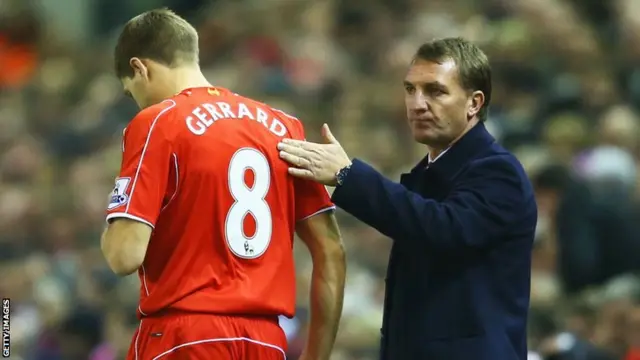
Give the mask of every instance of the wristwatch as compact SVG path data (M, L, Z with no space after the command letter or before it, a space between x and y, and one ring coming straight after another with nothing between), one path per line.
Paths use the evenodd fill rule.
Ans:
M338 171L335 176L336 176L336 186L341 186L344 182L350 171L351 165L347 165Z

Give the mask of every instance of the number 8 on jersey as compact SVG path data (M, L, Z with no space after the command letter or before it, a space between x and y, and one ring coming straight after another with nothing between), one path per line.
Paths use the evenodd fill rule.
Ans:
M270 187L270 167L267 159L259 150L252 148L240 148L232 157L229 164L228 177L228 187L234 201L227 214L225 224L225 235L228 246L234 255L246 259L256 259L265 253L270 243L272 234L272 217L270 208L265 199ZM244 233L244 222L247 216L253 216L255 223L255 233L250 238ZM246 171L252 171L254 176L253 186L249 187L244 180Z

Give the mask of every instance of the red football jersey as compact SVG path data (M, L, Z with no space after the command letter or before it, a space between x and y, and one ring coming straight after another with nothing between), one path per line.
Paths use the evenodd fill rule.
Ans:
M221 88L193 88L184 91L170 99L141 111L124 131L122 167L108 206L107 219L128 218L148 224L154 228L144 262L138 271L141 284L139 313L144 317L164 309L222 314L293 315L295 306L295 274L292 250L296 222L334 207L324 186L313 182L295 179L287 174L288 165L280 159L276 145L283 138L304 139L303 127L297 119L262 103L243 97Z

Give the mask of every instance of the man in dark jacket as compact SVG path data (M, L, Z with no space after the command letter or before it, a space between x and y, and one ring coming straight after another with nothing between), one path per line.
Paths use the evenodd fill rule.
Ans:
M448 38L423 44L417 52L404 81L406 106L410 128L415 140L427 146L428 155L397 183L387 179L371 167L358 159L351 160L325 125L322 129L326 144L286 140L278 145L283 159L295 166L288 170L294 176L318 181L336 188L332 198L336 205L394 240L389 262L381 344L381 359L390 360L430 359L441 360L523 360L527 358L526 329L530 284L531 252L537 218L537 210L531 185L517 159L494 141L484 126L491 95L491 72L487 57L479 48L461 38Z

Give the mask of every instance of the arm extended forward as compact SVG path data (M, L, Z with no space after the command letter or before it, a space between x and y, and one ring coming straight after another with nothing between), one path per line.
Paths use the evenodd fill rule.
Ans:
M440 201L424 197L400 184L389 180L365 163L356 159L346 180L333 194L332 200L338 206L365 223L397 241L411 241L418 245L441 251L453 251L466 248L481 248L487 246L500 239L525 213L536 212L530 187L524 186L524 174L519 173L516 165L501 157L495 157L481 161L468 169L446 198Z

